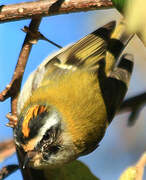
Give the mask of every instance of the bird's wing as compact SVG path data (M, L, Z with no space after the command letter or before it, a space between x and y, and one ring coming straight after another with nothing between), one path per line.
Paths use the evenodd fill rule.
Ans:
M61 76L67 72L71 70L73 71L79 68L85 67L89 68L96 69L98 62L105 57L107 49L108 42L113 31L115 27L115 21L113 21L109 23L100 28L86 36L80 40L73 44L61 49L61 50L56 53L52 55L47 57L38 67L29 77L26 82L19 96L17 107L18 114L19 114L23 106L26 101L31 95L33 91L39 87L44 77L53 80Z
M92 66L95 64L104 57L107 50L107 45L111 35L115 27L115 22L113 21L109 23L100 28L93 32L89 34L75 43L66 48L57 54L57 55L50 59L50 57L48 58L48 62L45 66L48 71L50 64L54 64L58 70L57 70L60 75L60 72L69 70L73 70L77 68Z

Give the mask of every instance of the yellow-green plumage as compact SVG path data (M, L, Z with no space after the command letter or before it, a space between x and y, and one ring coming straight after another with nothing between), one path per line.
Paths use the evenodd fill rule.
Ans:
M107 127L113 118L115 113L123 99L125 95L132 70L132 66L133 64L130 56L126 55L121 57L119 65L114 66L121 52L131 36L125 33L124 24L122 24L113 32L115 28L115 22L111 22L83 38L74 44L60 51L55 55L47 58L29 78L20 95L18 102L18 115L21 120L16 131L16 135L17 137L20 133L22 138L17 138L17 144L20 139L25 142L23 148L27 151L32 150L39 142L45 135L43 130L40 131L39 127L39 123L43 122L41 126L45 130L44 126L52 128L51 126L61 128L59 137L55 141L55 147L57 143L62 149L56 154L49 156L48 164L53 166L68 162L82 155L87 154L95 149L103 137ZM42 167L42 162L47 163L43 159L42 155L43 153L41 147L40 148L42 154L38 153L40 157L33 161L35 167ZM41 115L46 112L47 115L47 123L41 119ZM20 132L21 124L25 124L23 130L27 129L27 133L23 132L23 134ZM32 128L35 133L35 137L31 132L31 128L29 125L33 120ZM47 114L48 113L54 113L54 108L57 113L57 117L53 116ZM29 108L33 111L30 113L26 113ZM26 134L28 141L22 135ZM26 123L20 123L26 119ZM37 117L36 112L40 112ZM33 117L29 117L31 113ZM46 137L50 138L50 134ZM26 116L30 119L24 117ZM32 139L29 135L33 137Z
M59 112L63 118L63 122L67 127L67 132L71 137L73 142L77 148L78 153L85 151L90 151L96 147L103 136L106 128L108 124L108 119L106 110L106 106L104 101L100 85L98 73L100 66L100 61L104 61L105 56L109 38L115 26L114 21L104 27L90 34L73 45L55 57L53 58L59 59L61 63L56 62L47 67L48 68L41 83L39 88L35 90L30 98L24 107L39 103L42 104L47 104L55 107ZM62 69L63 65L73 66L70 70Z
M103 136L106 127L108 122L107 119L106 107L105 106L101 91L97 76L94 74L88 72L81 69L74 72L69 73L61 78L57 82L49 81L49 86L43 81L41 87L35 91L25 106L38 103L43 104L48 104L54 106L61 114L63 120L67 126L67 130L72 137L73 141L78 147L79 144L82 148L80 150L86 146L92 144L92 142L99 142ZM43 86L43 83L45 83L45 86Z

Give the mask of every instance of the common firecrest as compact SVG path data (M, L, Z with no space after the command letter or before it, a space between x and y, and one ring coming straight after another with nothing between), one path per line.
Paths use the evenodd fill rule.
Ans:
M46 167L53 168L62 166L65 163L71 162L80 156L90 153L98 147L99 143L103 137L106 129L112 120L124 97L128 87L129 81L133 66L133 58L131 54L126 54L121 57L118 63L117 62L122 51L127 44L131 36L125 32L125 23L120 23L115 29L115 22L111 22L109 23L86 36L77 42L67 47L62 49L55 54L49 57L30 75L23 88L20 94L17 107L18 115L18 123L14 130L14 137L16 145L24 150L26 157L25 159L29 166L35 168L42 168Z

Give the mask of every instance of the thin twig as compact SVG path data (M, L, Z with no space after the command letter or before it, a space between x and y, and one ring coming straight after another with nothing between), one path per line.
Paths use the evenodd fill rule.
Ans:
M137 171L137 175L136 180L142 180L143 178L142 179L144 172L144 168L146 165L146 151L141 157L137 163L136 165Z
M119 111L118 112L118 113L129 112L130 112L130 114L128 120L128 125L131 125L129 126L133 125L139 114L141 109L143 108L146 103L146 92L144 92L135 96L133 96L125 100L120 107Z
M120 111L123 112L124 111L128 111L129 109L133 109L134 108L138 105L142 105L142 104L146 103L146 92L144 92L135 96L133 96L125 100L122 104L120 108Z
M19 57L14 74L14 75L10 84L11 85L10 88L9 92L11 91L14 93L12 94L11 95L11 111L13 116L16 116L17 110L17 106L18 94L20 90L21 84L22 79L25 67L30 53L32 47L32 43L31 42L33 38L28 32L27 34L24 41ZM30 177L29 179L31 172L30 174L29 168L23 169L23 164L24 156L21 156L21 152L20 150L18 154L19 164L20 165L24 180L32 179ZM29 28L32 32L35 31L37 31L40 24L42 18L41 17L37 17L33 19L32 18L31 24L30 22Z
M0 162L4 161L4 160L12 155L16 152L15 145L13 139L9 139L11 140L5 140L7 141L0 142Z
M74 12L86 11L93 10L101 9L110 8L112 7L112 3L111 0L65 0L58 0L60 1L53 0L50 0L46 1L38 1L21 3L9 5L2 5L0 8L0 23L11 21L26 19L31 18L35 16L49 16L53 15L64 14Z
M23 32L30 33L31 37L33 37L40 40L44 40L52 44L58 48L62 48L63 47L58 44L46 38L43 34L38 31L34 32L31 32L27 26L25 26L22 30ZM37 42L35 41L31 42L35 44Z
M15 97L18 93L20 89L21 85L22 77L24 73L24 71L27 61L30 51L32 47L32 43L30 41L35 37L31 37L29 33L26 36L26 37L23 44L22 49L20 53L18 61L14 72L13 77L9 85L6 86L5 90L3 90L0 94L0 101L3 101L9 97ZM37 21L41 19L39 16L38 18L34 18L30 25L29 29L33 32L34 27L38 27L40 23L40 21L36 24ZM15 112L14 114L16 114Z
M35 38L31 36L28 32L27 34L23 44L19 57L14 73L11 81L9 85L6 86L5 90L3 90L0 94L0 101L3 101L9 97L11 97L11 109L12 115L11 117L8 113L7 117L10 119L10 123L8 123L8 125L14 127L16 124L17 117L16 116L17 111L16 108L18 96L19 90L20 92L21 83L24 72L25 67L30 53L32 46L31 40ZM39 26L41 19L41 17L36 17L38 18L34 18L31 22L29 28L32 32L37 30Z
M14 164L15 165L10 165L3 167L0 171L0 180L2 180L14 172L19 169L19 166Z

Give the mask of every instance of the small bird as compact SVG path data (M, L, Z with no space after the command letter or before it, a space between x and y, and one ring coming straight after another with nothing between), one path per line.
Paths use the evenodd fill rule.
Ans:
M26 155L24 165L27 165L33 168L54 168L59 167L74 160L95 150L98 146L105 133L106 129L111 122L123 99L127 90L133 66L133 56L129 54L125 54L119 59L121 53L131 38L131 35L125 33L125 23L120 23L115 29L115 22L110 22L97 30L86 36L77 42L62 49L55 54L49 57L30 75L23 88L19 96L17 108L18 114L18 121L17 125L14 129L14 137L16 145L20 148L23 149Z

